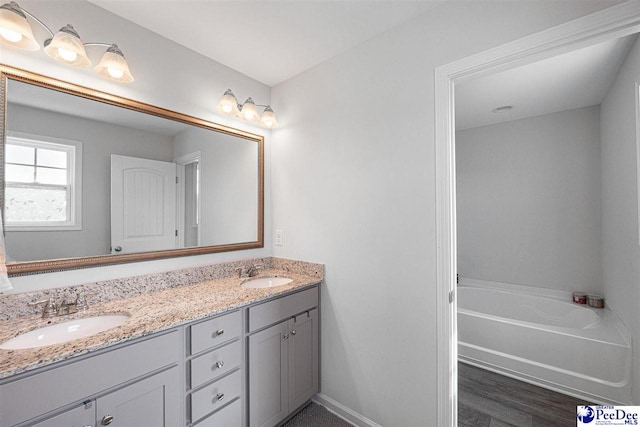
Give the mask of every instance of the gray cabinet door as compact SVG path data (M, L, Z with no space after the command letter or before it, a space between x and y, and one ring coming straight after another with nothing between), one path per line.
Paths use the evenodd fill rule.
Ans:
M97 399L97 425L108 425L112 427L138 427L143 426L166 427L174 427L182 424L181 419L179 385L179 368L175 367L135 383Z
M272 427L288 415L288 385L287 381L288 371L288 348L287 344L289 336L288 320L249 336L249 402L250 410L249 421L250 427Z
M288 350L289 366L288 370L289 398L289 408L293 411L305 403L318 392L318 327L317 308L297 316L289 321L290 335L288 342Z
M33 425L33 427L93 427L94 425L96 414L94 401L92 401L86 404L84 404L41 422Z

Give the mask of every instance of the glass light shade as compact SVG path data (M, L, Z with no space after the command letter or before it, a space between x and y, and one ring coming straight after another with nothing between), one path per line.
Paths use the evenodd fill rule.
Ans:
M39 50L40 46L35 39L31 27L24 14L14 2L0 6L0 43L16 47L21 49L33 51Z
M216 108L217 111L224 114L229 115L237 116L240 112L238 108L237 100L230 88L224 94L218 104Z
M242 106L239 113L237 117L244 121L251 122L257 122L259 119L259 115L255 103L252 98L248 98Z
M262 127L269 128L274 128L278 126L278 124L276 120L275 114L271 108L270 106L267 106L263 112L260 118L260 120L258 124Z
M60 62L67 65L82 67L87 67L92 64L87 55L83 44L74 28L70 25L66 25L49 41L45 42L45 46L44 50L47 55Z
M122 52L117 45L114 44L110 46L102 57L100 63L95 67L95 71L101 76L113 80L120 82L132 82L134 79L130 72L127 62Z

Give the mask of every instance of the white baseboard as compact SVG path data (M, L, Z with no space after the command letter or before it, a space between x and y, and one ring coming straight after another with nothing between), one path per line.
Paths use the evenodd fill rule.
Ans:
M317 393L311 400L316 403L324 407L332 413L357 427L383 427L378 424L338 402L321 393Z

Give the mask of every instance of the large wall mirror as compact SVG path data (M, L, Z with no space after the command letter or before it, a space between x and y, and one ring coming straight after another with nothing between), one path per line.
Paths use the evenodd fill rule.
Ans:
M264 206L264 144L263 137L160 108L6 66L0 66L3 112L0 116L2 137L0 172L3 191L1 195L8 271L11 275L262 247Z

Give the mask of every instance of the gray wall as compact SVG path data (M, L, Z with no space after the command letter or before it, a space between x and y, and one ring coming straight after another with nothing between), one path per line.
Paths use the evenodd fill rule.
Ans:
M434 130L434 68L612 4L581 1L537 2L448 2L415 19L287 81L273 88L272 102L277 108L281 127L272 133L273 228L284 230L284 247L274 246L273 255L326 263L326 276L322 291L321 376L322 393L381 425L411 427L436 426L436 376L437 372L435 187Z
M83 146L82 231L6 231L6 246L9 257L21 261L109 254L111 238L110 231L110 154L116 154L165 161L172 161L173 145L171 137L137 130L27 107L15 105L9 105L7 121L8 130L26 133L82 141Z
M638 159L637 135L636 131L637 91L636 82L640 75L640 42L636 41L628 55L613 86L601 106L601 132L602 156L601 165L602 181L603 269L606 303L615 310L631 333L634 344L633 375L633 398L636 405L640 404L640 352L637 347L640 342L640 312L637 305L640 300L640 250L638 230L638 187L637 183Z
M578 290L602 293L600 197L600 148L599 107L595 106L456 132L457 217L458 247L458 272L462 277L571 291Z
M174 150L175 158L198 151L201 153L201 245L219 245L232 243L257 241L257 222L258 200L257 196L258 180L257 168L258 146L256 142L224 134L210 132L196 127L180 132L174 139Z

